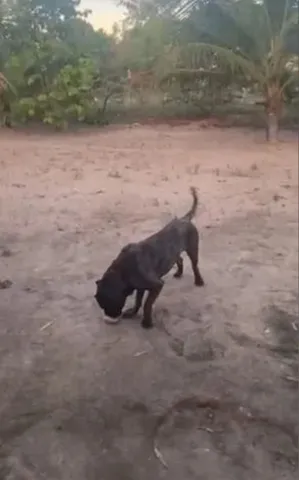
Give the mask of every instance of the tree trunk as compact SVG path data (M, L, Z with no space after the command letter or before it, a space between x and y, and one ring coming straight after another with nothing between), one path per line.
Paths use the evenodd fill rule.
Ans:
M279 121L281 117L283 102L282 96L282 92L278 84L274 83L274 84L268 86L265 95L266 99L265 104L265 108L267 119L267 123L266 138L268 142L273 143L278 142L279 126Z
M278 114L277 114L273 112L267 112L267 121L266 138L269 143L274 143L278 141L279 125L279 123Z
M108 92L110 93L107 93L104 99L104 100L101 112L103 116L105 115L108 103L108 102L110 98L113 94L113 92Z
M0 107L2 102L3 125L8 128L12 128L11 115L11 108L10 103L6 97L5 92L5 90L2 94L2 96L0 93Z

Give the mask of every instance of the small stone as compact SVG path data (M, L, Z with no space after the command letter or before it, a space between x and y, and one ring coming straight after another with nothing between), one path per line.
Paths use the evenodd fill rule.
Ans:
M0 280L0 289L7 289L11 287L13 283L13 282L7 279L3 280Z
M5 247L2 251L1 256L4 257L8 257L12 256L12 251L10 249L6 248Z

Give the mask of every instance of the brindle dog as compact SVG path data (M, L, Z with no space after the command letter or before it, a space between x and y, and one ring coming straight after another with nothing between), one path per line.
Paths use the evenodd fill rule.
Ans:
M130 318L136 315L142 305L144 294L148 292L143 311L142 327L147 328L152 328L152 307L162 290L164 283L162 279L176 263L177 269L173 277L180 278L183 274L183 260L180 254L185 251L190 259L194 276L195 286L203 286L204 282L198 267L198 249L199 237L198 230L191 221L197 211L198 201L196 190L192 186L191 191L193 202L191 209L182 218L175 218L162 229L151 236L137 243L131 243L124 247L106 271L101 279L96 281L97 288L95 298L98 304L109 318L118 318L122 314L122 318ZM136 290L136 298L134 307L126 310L122 313L127 297L131 295Z

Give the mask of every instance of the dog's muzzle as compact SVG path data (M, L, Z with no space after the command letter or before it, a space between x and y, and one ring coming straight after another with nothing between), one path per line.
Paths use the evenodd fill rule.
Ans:
M113 319L116 319L120 317L122 312L116 311L110 311L104 310L105 315Z
M108 309L102 306L96 294L94 297L96 301L100 308L104 311L105 315L113 319L116 319L120 317L123 311L116 308L108 308Z

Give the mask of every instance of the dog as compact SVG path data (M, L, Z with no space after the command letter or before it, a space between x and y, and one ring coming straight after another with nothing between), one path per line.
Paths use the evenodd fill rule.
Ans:
M162 290L164 283L162 279L176 263L177 268L174 277L180 279L183 274L183 260L181 254L185 251L189 257L192 267L195 285L201 287L205 284L198 267L198 254L199 234L197 229L191 221L197 211L198 203L198 197L195 187L190 188L193 199L193 203L190 210L181 218L176 217L158 232L137 243L131 243L125 246L100 279L96 281L96 291L95 298L98 304L108 317L115 319L120 318L133 318L141 308L144 295L148 291L143 310L142 327L147 329L153 327L152 316L152 307ZM127 297L131 295L136 291L135 306L126 310L122 313Z

